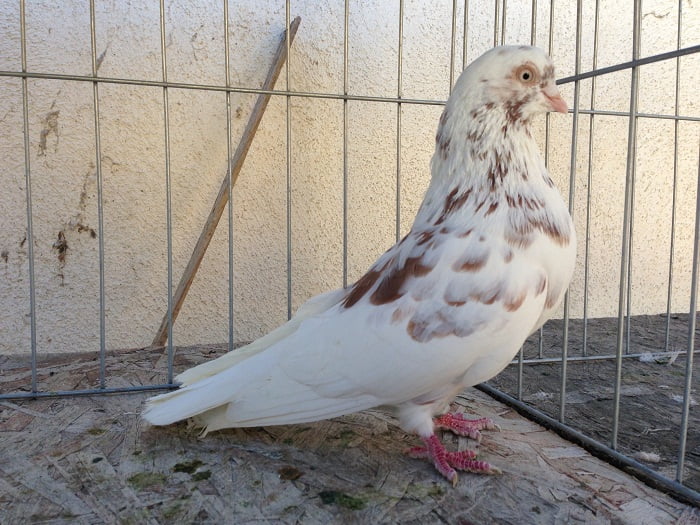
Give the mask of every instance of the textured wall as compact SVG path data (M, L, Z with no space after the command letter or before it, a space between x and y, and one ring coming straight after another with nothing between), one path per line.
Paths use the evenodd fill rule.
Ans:
M32 186L38 344L40 351L95 350L98 346L98 258L95 156L92 85L84 82L29 79L29 154ZM105 235L106 333L108 349L149 345L166 307L166 257L163 95L161 88L105 84L99 86ZM233 193L235 339L253 339L286 320L286 176L286 98L273 96ZM295 308L313 294L342 285L343 102L337 100L291 98L292 302ZM395 240L397 107L390 103L350 101L348 105L348 279L352 282ZM226 166L226 112L224 94L173 89L169 91L174 279L176 285L219 188ZM26 352L29 346L28 268L21 80L0 76L0 352ZM674 121L640 118L635 196L632 313L662 312L666 307L673 167ZM617 314L620 239L628 121L625 116L601 116L594 119L588 307L592 317ZM100 76L161 80L159 10L156 2L96 1L96 34ZM180 0L166 5L168 79L172 82L224 84L224 43L221 1ZM452 1L405 1L402 90L405 98L445 100L448 95ZM348 90L353 95L397 96L398 2L351 2L349 25ZM28 71L86 75L91 72L89 18L86 1L27 1L27 63ZM291 2L291 14L303 16L291 58L290 90L339 93L343 90L343 7L337 0ZM225 214L174 329L176 345L227 340L228 268L227 223ZM284 25L285 2L231 1L230 16L231 75L233 85L260 87ZM672 310L688 311L698 152L698 122L679 123L677 215ZM428 168L440 106L404 104L401 110L401 232L407 232L429 178ZM598 67L630 59L632 2L602 1ZM579 266L572 289L572 315L582 314L589 131L589 118L580 118L576 173L575 217L580 237ZM642 56L675 49L677 18L675 1L644 2ZM675 60L641 67L640 112L674 112ZM553 53L560 77L574 73L576 7L572 2L556 2ZM565 196L568 192L572 116L552 115L549 156L552 174ZM0 3L0 70L20 71L19 9L16 2ZM467 55L470 60L493 45L493 1L470 1ZM623 112L629 109L629 70L597 80L596 108ZM681 114L698 117L697 85L700 81L700 55L681 58ZM507 2L506 43L530 43L530 1ZM256 97L235 93L231 95L234 148ZM684 0L683 47L699 43L700 6ZM582 69L591 69L593 43L593 2L585 2ZM549 6L538 1L537 44L548 46ZM591 81L581 83L581 107L590 107ZM458 11L457 41L461 43L463 13ZM544 119L536 130L544 145ZM571 102L573 85L562 89ZM286 87L284 71L277 88Z

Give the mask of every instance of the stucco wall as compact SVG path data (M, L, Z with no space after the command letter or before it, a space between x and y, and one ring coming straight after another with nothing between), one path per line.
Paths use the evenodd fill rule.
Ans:
M30 79L28 87L38 349L42 352L93 350L99 346L96 178L92 85L84 82ZM146 346L152 340L166 306L165 156L162 89L102 83L99 87L104 219L107 348ZM233 193L235 340L252 340L287 319L286 253L287 100L273 96ZM342 285L343 101L292 97L291 101L292 303L295 308L313 294ZM226 171L226 99L222 93L169 89L174 285L182 273ZM391 103L350 101L348 105L348 278L351 283L395 240L397 106ZM22 94L19 78L0 78L0 353L26 352L30 346ZM639 119L632 276L632 312L636 314L666 311L675 125L672 120ZM594 123L588 305L591 317L617 314L621 226L628 120L625 116L597 116ZM96 1L96 34L101 76L161 80L161 66L158 2ZM180 0L166 5L168 80L219 85L224 83L224 43L221 1ZM398 2L350 2L347 90L354 95L397 96ZM405 1L402 94L406 98L445 100L448 95L452 1ZM27 1L27 69L33 72L90 75L90 16L86 1ZM296 91L338 93L343 89L343 2L331 0L291 2L291 16L302 15L302 23L292 50L289 88ZM173 331L176 345L227 340L228 270L227 223L225 214ZM260 87L286 19L284 2L232 1L229 15L232 85ZM672 311L688 310L698 156L699 122L679 122L678 185ZM440 106L403 104L401 111L401 232L407 232L429 178L428 168ZM632 34L632 2L601 1L598 68L629 60ZM589 130L588 116L579 120L575 212L579 239L579 265L571 291L573 317L582 315ZM643 2L642 56L667 51L676 47L677 11L674 1ZM675 60L640 68L640 113L674 113ZM553 54L560 78L574 73L576 9L574 1L555 3ZM566 196L568 192L572 116L552 115L548 157L553 178ZM21 71L18 3L3 1L0 5L0 70ZM470 1L466 57L473 59L493 44L493 1ZM629 110L629 70L597 79L595 108L623 112ZM698 117L699 54L681 58L680 114ZM508 2L505 43L530 43L530 1ZM256 96L231 94L234 149ZM699 43L700 7L685 0L682 47ZM582 69L591 69L593 44L593 2L584 2ZM538 1L537 44L548 46L549 6ZM457 75L461 62L464 13L457 12ZM581 83L581 108L590 107L591 80ZM566 85L562 91L573 106L573 85ZM538 137L544 145L544 119L537 124ZM60 254L59 234L68 247ZM284 71L277 88L286 87Z

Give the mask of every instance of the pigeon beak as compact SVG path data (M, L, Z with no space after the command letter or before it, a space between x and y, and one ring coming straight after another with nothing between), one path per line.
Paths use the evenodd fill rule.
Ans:
M558 89L554 83L551 83L542 89L543 94L547 100L552 111L566 114L568 110L567 104L561 96Z

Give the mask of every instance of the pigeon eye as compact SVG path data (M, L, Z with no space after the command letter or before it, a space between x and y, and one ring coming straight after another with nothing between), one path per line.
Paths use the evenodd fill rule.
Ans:
M518 77L523 84L528 84L532 82L535 78L535 73L531 68L523 67L518 73Z

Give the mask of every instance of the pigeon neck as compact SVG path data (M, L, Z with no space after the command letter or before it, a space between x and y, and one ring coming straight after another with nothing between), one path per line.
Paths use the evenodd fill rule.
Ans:
M477 109L465 110L461 114L447 107L441 118L436 138L436 149L431 162L432 178L423 203L416 219L416 225L437 224L463 221L460 210L472 210L468 213L484 213L488 219L501 215L495 210L515 209L528 211L557 191L547 172L536 143L530 133L528 121L509 119L505 108L500 108L490 102ZM566 208L562 207L556 214L564 223Z
M471 110L447 106L441 118L436 137L436 149L431 164L433 179L443 179L452 186L456 184L490 192L540 183L550 184L536 143L531 134L529 120L514 118L505 107L489 102Z

